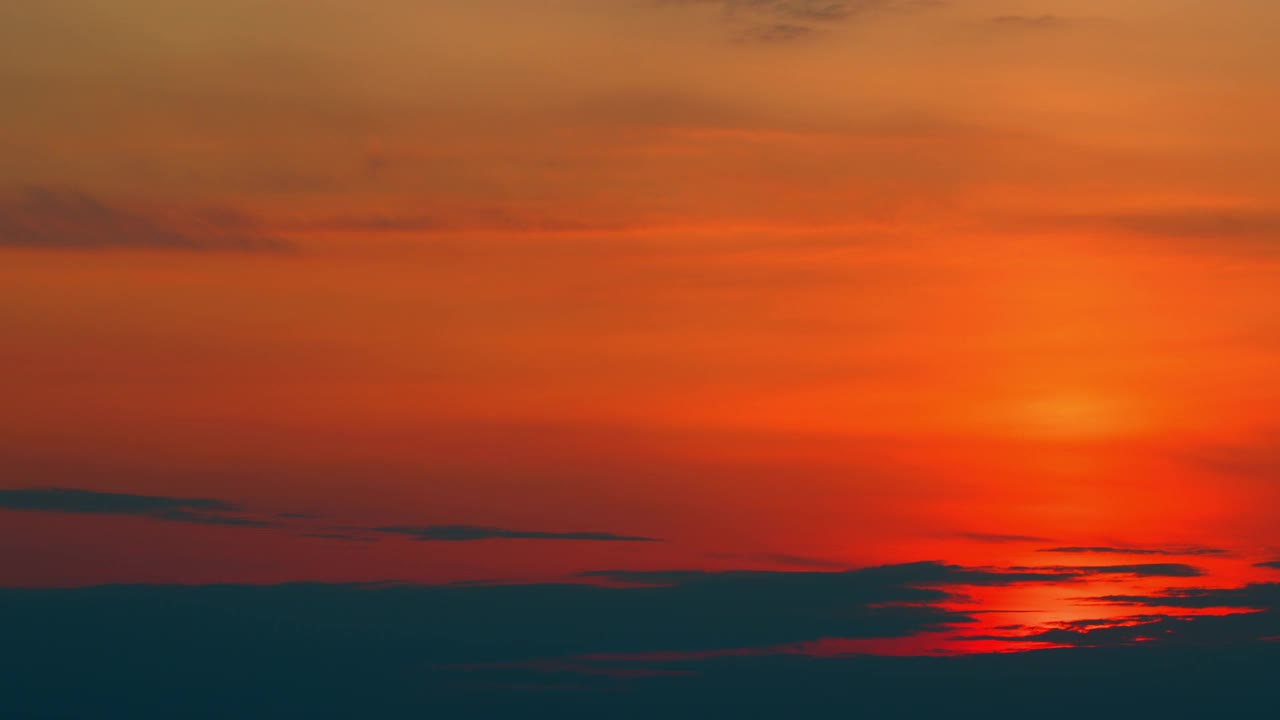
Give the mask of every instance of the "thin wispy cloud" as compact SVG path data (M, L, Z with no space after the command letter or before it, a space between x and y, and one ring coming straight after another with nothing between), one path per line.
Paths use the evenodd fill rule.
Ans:
M212 498L190 498L110 492L72 488L49 487L0 490L0 510L73 514L130 516L185 523L242 527L295 529L297 536L312 539L362 543L375 542L390 536L404 536L416 541L463 542L498 540L613 542L663 542L657 538L598 531L558 531L524 530L474 525L448 525L357 527L315 527L316 516L307 513L281 512L263 518L255 517L239 504Z
M1180 563L1145 563L1139 564L1089 566L1012 567L1012 570L1021 571L1060 572L1083 576L1129 575L1137 577L1158 577L1181 578L1199 577L1204 575L1203 571L1196 567Z
M81 190L32 186L11 193L0 193L0 247L66 251L118 250L122 249L212 252L282 253L294 249L290 243L258 232L243 218L228 212L183 213L180 217L162 217L110 203Z
M172 497L95 491L79 489L55 488L29 488L0 490L0 509L28 512L130 516L185 523L245 527L272 527L276 523L242 515L243 507L218 499Z
M1037 549L1037 552L1044 553L1075 554L1103 554L1145 556L1202 556L1225 555L1227 551L1219 548L1197 547L1156 549L1147 548L1098 546L1068 546Z
M406 536L419 541L464 542L490 540L547 540L570 541L612 542L661 542L655 538L623 535L607 532L573 531L548 531L518 530L496 527L465 525L430 525L426 526L388 526L371 528L371 531Z
M953 586L997 587L1041 583L1051 584L1068 583L1099 576L1172 577L1196 577L1201 574L1198 569L1185 565L1167 563L1105 566L989 567L968 567L931 561L864 568L840 573L790 573L791 581L802 585L808 579L819 579L823 582L837 582L832 577L846 576L859 582L873 579L878 582L895 583L913 587L938 588ZM583 573L584 577L628 584L664 586L708 583L743 582L756 577L772 575L769 571L717 571L683 570L647 571L606 570Z
M717 553L710 556L714 558L793 567L815 569L850 569L849 563L823 558L781 553Z
M734 38L738 41L772 43L794 41L810 37L838 24L868 19L882 14L908 12L935 8L944 5L943 0L657 0L655 5L670 7L688 7L701 6L718 8L724 23L734 29Z
M1045 226L1076 231L1104 231L1135 237L1177 251L1214 255L1269 256L1280 252L1280 214L1266 207L1204 207L1184 209L1156 209L1145 211L1051 216L1035 221Z
M1280 583L1252 583L1240 588L1174 588L1158 594L1144 595L1108 595L1090 599L1096 602L1113 604L1155 607L1172 607L1202 609L1213 608L1269 608L1280 610Z

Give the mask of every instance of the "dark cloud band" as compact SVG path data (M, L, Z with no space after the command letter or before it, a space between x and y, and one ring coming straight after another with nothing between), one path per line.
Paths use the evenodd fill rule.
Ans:
M0 508L15 511L129 516L142 517L186 523L248 527L272 527L271 522L241 516L242 508L238 505L217 499L172 497L104 492L66 488L26 488L0 490Z
M457 542L506 539L529 540L552 540L608 542L660 542L655 538L636 536L628 536L605 532L562 531L530 531L481 526L461 525L431 525L429 526L388 526L371 528L372 531L407 536L420 541L434 541Z

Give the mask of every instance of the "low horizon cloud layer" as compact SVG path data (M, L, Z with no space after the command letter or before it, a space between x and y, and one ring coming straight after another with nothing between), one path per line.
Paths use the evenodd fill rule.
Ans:
M295 584L268 586L110 586L72 590L0 590L0 613L26 621L10 625L0 667L25 689L0 695L0 710L79 713L104 706L142 718L177 712L193 717L213 717L234 707L240 717L269 717L273 703L287 701L296 712L399 712L430 707L438 713L488 712L503 708L568 712L642 698L672 712L684 706L694 717L712 707L731 708L745 691L756 706L831 709L892 703L897 712L919 711L902 692L915 696L932 681L967 686L963 704L1012 711L1005 700L1066 691L1060 678L1073 677L1070 703L1131 702L1140 712L1205 711L1218 702L1241 708L1265 698L1258 673L1268 672L1280 647L1268 640L1280 635L1280 584L1264 584L1233 590L1196 590L1097 600L1153 608L1250 608L1234 615L1143 614L1108 620L1082 620L969 639L1039 644L1062 649L1026 653L923 658L871 657L855 647L841 652L839 641L899 637L973 625L974 616L933 606L950 595L935 583L1041 582L926 562L840 573L606 573L607 578L663 583L621 587L562 584L454 586ZM54 693L52 673L74 673L77 693ZM120 684L120 674L144 673L159 680L152 689ZM180 661L174 664L166 628L184 627ZM1200 674L1205 660L1228 660L1211 676ZM1195 694L1151 694L1189 682ZM785 698L818 687L829 687L819 698ZM1070 718L1057 704L1038 715ZM210 699L195 707L194 695ZM300 683L311 690L294 696Z
M525 655L513 649L518 627L493 626L486 630L507 636L507 645L484 642L477 645L516 655L465 659L457 655L469 642L460 636L457 648L447 651L455 660L496 664L539 660L567 662L578 656L641 656L647 653L770 652L808 652L824 643L874 638L906 640L934 635L939 639L906 653L917 654L943 642L941 638L981 645L989 653L1002 644L1054 647L1132 645L1139 642L1204 643L1223 631L1222 640L1261 641L1280 631L1270 619L1280 610L1280 584L1254 583L1238 588L1160 587L1143 583L1162 580L1195 581L1209 578L1201 567L1169 562L1101 565L1024 565L969 567L939 562L918 562L843 570L590 570L551 583L415 584L297 584L279 587L284 591L348 592L359 588L412 595L411 606L430 616L435 602L454 609L437 613L457 632L468 632L456 609L471 608L489 624L507 603L564 615L564 619L513 620L525 628L563 628L568 619L601 618L601 626L583 625L578 645L556 630L559 645L540 638ZM179 498L67 488L0 489L0 511L133 517L166 521L277 530L314 539L372 543L381 535L404 536L414 540L457 542L491 540L520 541L657 542L652 538L601 532L524 531L464 525L335 527L312 513L280 512L273 522L255 519L239 504L208 498ZM1110 609L1112 616L1032 625L1017 623L997 626L983 618L988 613L1018 614L1034 608L991 607L973 595L984 589L1015 589L1038 585L1068 589L1081 612ZM1215 560L1230 553L1219 548L1189 547L1164 549L1097 546L1064 546L1034 551L1064 554L1186 555ZM829 568L833 563L769 554L725 557L749 561ZM1042 538L969 533L977 543L1035 543ZM110 588L54 591L61 597L91 597ZM1248 617L1217 618L1179 613L1241 611ZM7 597L37 597L44 590L0 590ZM864 647L856 652L902 654L894 646ZM1133 615L1123 608L1160 608L1164 614ZM1151 594L1118 594L1117 588L1151 589ZM622 633L618 642L608 640L610 622ZM669 628L644 627L641 615ZM724 626L705 625L709 617L723 617ZM700 617L705 623L696 633L692 627ZM1263 561L1256 567L1277 567L1275 562ZM735 608L726 616L718 607ZM630 618L617 626L620 613Z

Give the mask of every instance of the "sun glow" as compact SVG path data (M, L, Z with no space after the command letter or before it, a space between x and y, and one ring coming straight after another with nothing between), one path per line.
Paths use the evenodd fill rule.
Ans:
M1054 390L1020 389L995 395L988 403L986 411L970 420L974 429L980 426L997 437L1035 441L1069 442L1113 440L1147 434L1155 431L1151 412L1132 397L1122 393L1099 390Z
M1085 393L1062 393L1038 397L1024 404L1020 416L1026 431L1036 436L1066 438L1087 438L1113 436L1133 428L1133 420L1115 401L1103 396Z

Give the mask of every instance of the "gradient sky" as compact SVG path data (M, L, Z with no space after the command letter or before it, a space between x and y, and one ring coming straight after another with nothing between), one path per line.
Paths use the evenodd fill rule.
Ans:
M987 573L1041 573L1031 580L920 579L909 586L962 588L940 607L1022 612L983 616L980 627L1028 638L1070 622L1135 614L1082 597L1218 591L1274 580L1280 551L1280 191L1279 5L1273 0L468 0L223 0L8 0L0 9L0 586L22 587L311 581L548 583L595 571L834 571L930 561ZM867 647L833 632L814 652L963 650L992 644L928 628ZM1182 609L1225 614L1242 605Z

